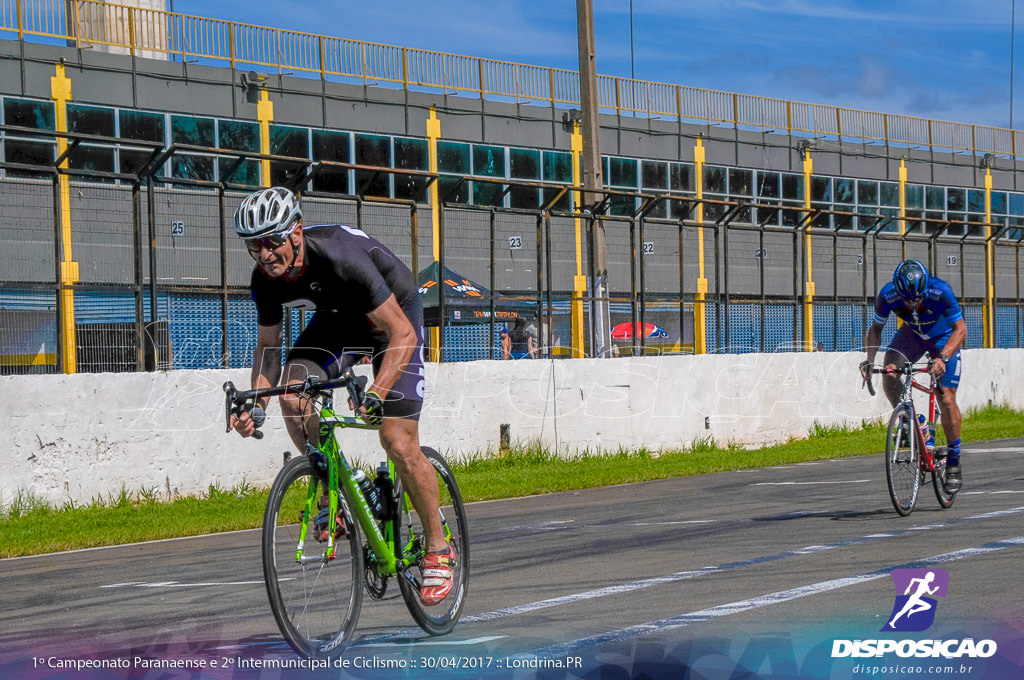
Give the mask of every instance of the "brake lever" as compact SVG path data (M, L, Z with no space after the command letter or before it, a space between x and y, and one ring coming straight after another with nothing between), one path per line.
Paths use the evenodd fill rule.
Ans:
M231 417L240 418L242 412L249 410L243 408L243 404L236 403L236 398L238 391L231 381L227 381L223 386L226 396L225 406L226 426L226 432L230 432L232 428L231 425ZM257 439L263 439L264 433L258 429L255 429L252 436Z

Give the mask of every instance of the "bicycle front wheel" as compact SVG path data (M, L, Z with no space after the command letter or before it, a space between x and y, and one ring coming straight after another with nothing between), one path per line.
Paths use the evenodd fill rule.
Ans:
M893 506L901 516L907 516L914 510L920 486L919 459L916 424L910 409L906 407L897 407L891 417L886 438L886 471L887 483Z
M321 541L326 530L317 528L312 516L303 535L301 520L312 485L313 498L320 499L327 491L327 479L305 455L290 461L279 473L271 489L265 513L262 535L262 552L265 581L271 607L279 628L290 646L300 655L311 658L331 658L341 653L354 632L361 607L363 559L357 527L349 518L349 514L342 509L343 529L336 541L336 552L333 558L328 555L326 542Z
M430 606L423 604L419 594L426 543L423 523L412 506L408 495L402 492L399 483L400 515L395 521L396 555L400 562L398 580L401 593L414 620L426 632L433 635L446 634L454 628L461 614L468 585L470 558L467 517L461 495L453 473L443 457L431 448L423 447L423 451L435 471L440 499L441 524L446 536L456 552L457 561L454 570L452 592L440 603Z

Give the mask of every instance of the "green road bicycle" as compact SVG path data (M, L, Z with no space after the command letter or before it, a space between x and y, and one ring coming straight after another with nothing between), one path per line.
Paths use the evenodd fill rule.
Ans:
M951 507L955 499L955 493L947 490L945 481L946 469L945 449L930 447L920 426L912 392L918 390L928 395L928 408L924 424L933 430L937 423L936 378L929 371L931 361L925 366L917 366L907 363L895 370L873 366L869 373L895 375L900 382L901 396L891 415L886 438L886 475L889 492L894 508L902 516L909 516L916 506L920 486L930 473L938 503L945 509ZM921 383L914 376L928 372L931 381L926 385ZM864 376L864 384L872 395L876 394L869 375Z
M287 462L276 477L269 494L262 529L262 559L265 582L273 614L287 642L298 654L315 659L339 656L352 638L361 609L364 589L371 598L381 600L393 576L413 619L426 632L436 636L450 632L459 620L467 592L470 558L466 512L454 475L442 455L425 446L422 451L436 471L440 498L442 528L457 554L452 592L439 605L425 606L419 599L422 566L427 546L424 528L390 461L381 464L373 481L347 461L334 434L337 428L378 429L358 418L338 416L333 408L333 389L346 388L352 403L361 405L366 379L347 372L340 378L322 382L311 376L303 383L258 390L238 391L231 382L225 383L227 420L253 407L255 399L291 393L310 399L319 417L320 445Z

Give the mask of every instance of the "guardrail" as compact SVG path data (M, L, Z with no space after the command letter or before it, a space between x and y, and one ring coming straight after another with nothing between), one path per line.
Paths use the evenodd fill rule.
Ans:
M328 78L350 79L364 84L424 88L558 106L573 106L579 103L579 73L574 71L347 39L87 0L0 0L0 32L15 32L20 40L33 36L63 39L76 46L103 45L140 56L164 55L226 63L231 67L258 67ZM1024 150L1024 131L852 109L610 76L598 76L599 106L607 113L636 115L843 140L1013 157Z

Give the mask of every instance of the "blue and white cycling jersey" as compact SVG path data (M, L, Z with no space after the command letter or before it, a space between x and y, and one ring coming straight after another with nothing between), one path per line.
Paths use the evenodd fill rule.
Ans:
M880 290L875 301L874 323L884 325L892 312L922 339L933 344L950 334L955 323L964 318L961 309L949 284L936 277L931 277L921 306L916 310L910 310L896 292L891 281Z

